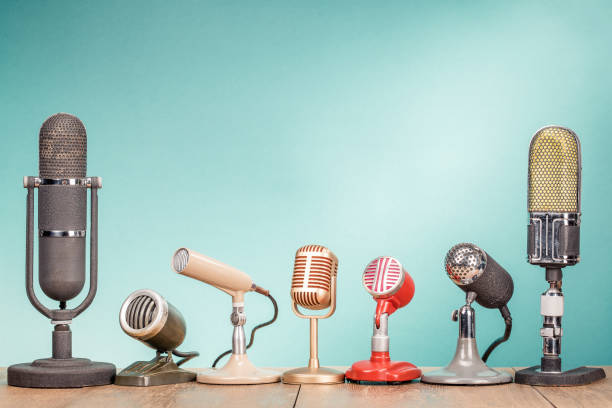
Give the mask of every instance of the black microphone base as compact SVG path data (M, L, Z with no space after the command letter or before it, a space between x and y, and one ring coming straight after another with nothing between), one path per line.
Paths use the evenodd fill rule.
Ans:
M602 368L590 367L579 367L571 370L560 372L542 372L540 366L534 366L516 372L515 379L515 383L539 386L575 386L589 384L599 380L605 378L605 373Z
M9 367L7 371L7 384L13 386L31 388L79 388L88 386L105 385L112 384L115 377L116 369L113 364L100 362L94 362L88 359L82 358L55 359L50 358L45 359L40 359L30 363L17 364Z

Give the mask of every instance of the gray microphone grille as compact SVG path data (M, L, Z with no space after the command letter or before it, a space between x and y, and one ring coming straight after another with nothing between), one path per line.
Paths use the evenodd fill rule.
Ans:
M474 244L468 243L463 243L453 246L448 252L445 259L445 269L450 279L454 281L457 285L467 285L472 283L478 279L483 273L487 264L487 256L485 252Z
M181 273L186 267L188 263L189 259L189 253L186 248L182 248L177 251L176 252L173 258L173 267L176 272Z
M81 178L86 176L87 156L87 139L85 127L81 121L75 116L65 113L58 113L48 118L41 127L39 134L39 173L41 178Z
M157 310L157 306L154 299L145 295L141 295L131 301L126 311L126 320L128 324L132 329L139 330L146 328L153 320Z

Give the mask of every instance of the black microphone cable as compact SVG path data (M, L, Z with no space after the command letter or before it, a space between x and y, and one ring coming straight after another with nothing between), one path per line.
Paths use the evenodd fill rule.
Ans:
M512 329L512 320L509 309L508 310L507 305L505 305L499 309L504 319L505 325L505 331L503 336L497 339L493 342L491 344L487 349L484 354L482 358L483 362L486 362L488 358L494 349L502 343L508 340L510 336Z
M171 351L172 354L178 357L182 357L182 359L177 362L177 366L179 366L194 358L199 356L199 352L195 351L191 352L182 352L176 349Z
M269 298L273 305L274 309L274 314L272 319L256 326L252 329L250 337L250 341L246 347L247 350L253 345L255 333L258 329L262 328L271 324L275 322L277 318L278 314L278 308L277 303L273 297L269 293L265 295ZM212 364L212 368L215 368L219 361L225 356L231 353L232 351L231 349L224 352L217 357Z

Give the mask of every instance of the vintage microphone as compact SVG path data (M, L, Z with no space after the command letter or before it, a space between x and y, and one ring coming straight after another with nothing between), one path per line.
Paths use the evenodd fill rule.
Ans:
M369 360L365 360L354 363L346 373L347 380L360 383L375 383L396 384L413 380L421 376L421 370L409 362L399 362L391 361L389 353L388 316L411 301L415 292L415 285L411 277L404 269L398 260L391 257L385 256L376 258L367 265L362 278L365 289L373 296L377 304L374 321L371 356Z
M282 376L282 382L290 384L335 384L344 382L344 372L320 366L318 356L318 320L330 317L335 312L336 304L336 284L338 260L335 254L327 248L319 245L307 245L298 249L296 253L290 294L294 313L301 318L310 319L310 357L308 366L286 371ZM309 310L320 310L329 308L325 314L319 315L306 315L300 312L298 305Z
M98 273L98 207L97 190L102 187L101 177L86 177L87 139L85 127L77 117L64 113L58 113L48 118L42 125L39 135L39 177L24 177L24 186L27 190L26 251L26 293L32 305L54 325L52 340L52 357L28 363L10 366L7 371L7 383L14 386L42 388L64 388L111 384L115 375L115 366L108 363L93 362L89 359L72 357L72 339L69 324L92 303L96 293ZM46 308L36 297L33 287L34 188L39 190L38 206L39 270L39 283L45 295L59 302L59 309ZM67 301L77 296L83 288L85 279L87 202L87 189L91 189L90 287L86 298L74 309L67 309Z
M186 333L186 324L181 312L155 291L146 289L136 291L129 295L122 305L119 315L120 326L126 334L142 342L156 351L156 357L149 361L137 361L120 372L115 379L115 384L130 386L151 386L173 384L195 381L196 373L178 367L195 357L199 356L199 352L181 352L176 349L184 340ZM176 363L172 358L172 354L183 358Z
M516 373L515 381L522 384L552 386L566 386L587 384L606 377L602 368L581 367L563 372L561 366L561 339L563 332L561 321L564 311L562 284L562 267L574 265L579 262L581 179L581 155L579 138L571 129L555 126L549 126L538 130L531 140L529 152L528 177L528 209L529 215L528 238L528 262L545 268L545 275L550 287L541 295L541 314L544 320L540 334L543 340L543 355L540 365L521 370Z
M453 385L486 385L507 383L512 382L512 376L505 372L501 372L488 367L485 363L493 350L500 344L506 341L510 337L512 326L512 320L507 304L513 293L513 280L506 270L499 265L488 253L471 243L462 243L452 247L447 254L445 260L445 269L450 279L466 293L466 304L453 312L452 321L459 321L459 335L455 355L450 364L443 369L427 373L422 376L421 381L427 383ZM475 336L475 313L471 305L474 301L487 308L494 308L499 309L506 326L504 335L490 345L481 359L477 348Z
M223 291L232 296L232 304L233 310L230 318L234 327L230 360L220 369L214 368L219 360L230 351L221 354L213 364L213 368L198 373L197 381L201 383L216 384L255 384L272 383L280 381L280 375L275 372L255 367L249 360L246 351L253 343L255 331L272 323L276 320L278 310L276 302L267 290L254 284L252 280L246 273L207 256L186 248L179 248L174 254L172 261L172 267L175 272L209 284ZM269 298L274 308L274 317L269 321L256 327L252 330L250 343L247 345L243 326L246 322L246 315L244 311L244 293L254 291Z

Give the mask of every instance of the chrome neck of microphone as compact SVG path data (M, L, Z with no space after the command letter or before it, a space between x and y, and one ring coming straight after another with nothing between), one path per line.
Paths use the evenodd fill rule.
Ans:
M389 352L388 320L388 313L384 313L380 315L380 323L378 328L376 322L376 315L374 318L372 342L372 352Z
M475 312L471 305L476 298L476 293L471 291L466 294L466 304L459 309L454 311L452 317L452 321L459 321L459 339L471 339L475 338Z
M232 341L232 354L246 354L246 339L244 329L244 325L246 322L246 315L244 312L244 306L234 306L230 319L234 327Z
M562 283L562 269L553 267L546 267L546 279L549 283L549 287L541 296L541 314L543 317L543 326L540 331L542 339L542 348L543 356L541 360L541 370L545 372L561 372L561 361L560 357L561 349L561 338L563 334L561 323L564 310L564 297L561 289Z

